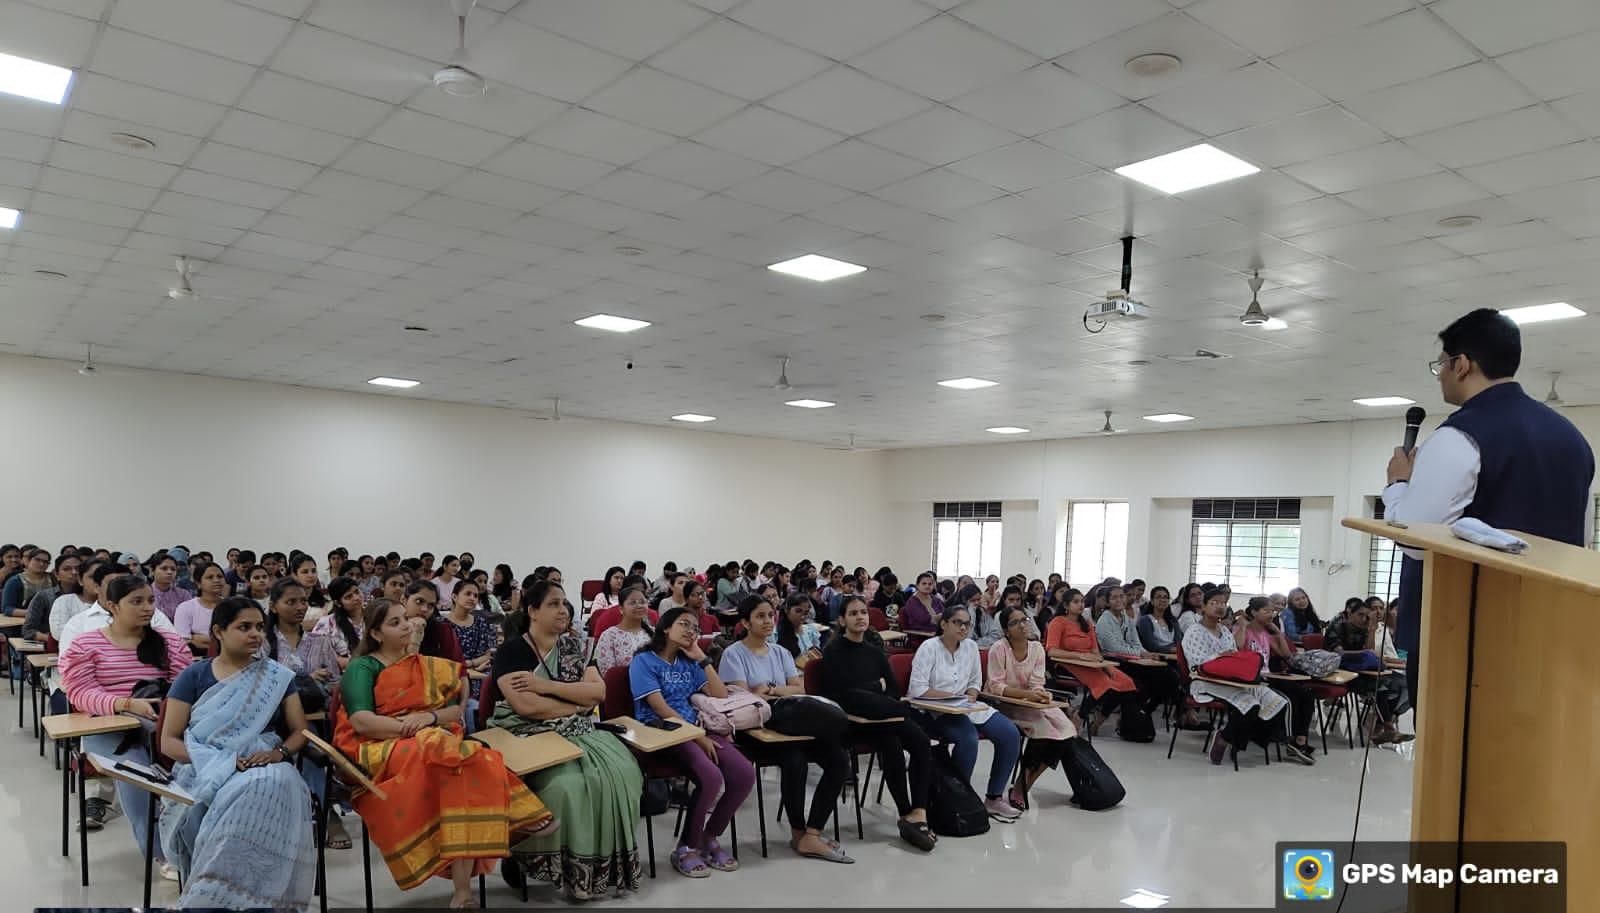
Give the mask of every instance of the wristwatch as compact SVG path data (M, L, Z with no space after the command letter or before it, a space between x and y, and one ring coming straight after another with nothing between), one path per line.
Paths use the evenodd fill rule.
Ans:
M701 668L705 668L711 665L711 659L708 657L701 659L696 665Z
M278 749L284 762L290 761L291 757L290 753L287 751L286 746L279 744Z

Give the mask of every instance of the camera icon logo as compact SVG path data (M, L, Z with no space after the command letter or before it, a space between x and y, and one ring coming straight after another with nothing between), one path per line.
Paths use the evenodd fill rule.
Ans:
M1283 895L1286 900L1297 901L1331 900L1334 895L1334 855L1330 849L1291 849L1284 852L1282 875Z

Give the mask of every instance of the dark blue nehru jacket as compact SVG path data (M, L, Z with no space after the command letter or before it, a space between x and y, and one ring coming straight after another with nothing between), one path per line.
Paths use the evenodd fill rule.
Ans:
M1442 423L1470 437L1479 449L1481 465L1474 497L1463 513L1499 529L1510 529L1583 547L1586 535L1584 524L1595 468L1594 453L1576 426L1556 411L1528 396L1517 382L1493 385L1474 396ZM1421 562L1407 558L1402 570L1400 611L1394 640L1401 649L1416 650L1420 624Z

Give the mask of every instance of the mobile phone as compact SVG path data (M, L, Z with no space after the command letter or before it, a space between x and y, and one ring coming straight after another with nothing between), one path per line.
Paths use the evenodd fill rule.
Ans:
M149 767L119 760L114 766L115 769L148 780L165 785L171 782L171 778L165 771L153 766Z
M623 735L628 732L627 728L621 725L610 722L598 722L594 724L594 728L599 731L609 732L615 735Z
M646 724L647 726L667 731L672 731L681 727L681 724L675 721L662 719L657 719Z

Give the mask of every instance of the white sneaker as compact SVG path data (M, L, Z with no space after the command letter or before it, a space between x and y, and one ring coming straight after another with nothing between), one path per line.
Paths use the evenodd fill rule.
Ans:
M177 882L181 879L178 868L169 862L162 861L158 863L160 877L168 881Z
M985 799L984 806L990 817L1003 822L1013 822L1020 816L1020 812L1013 807L1004 797Z

